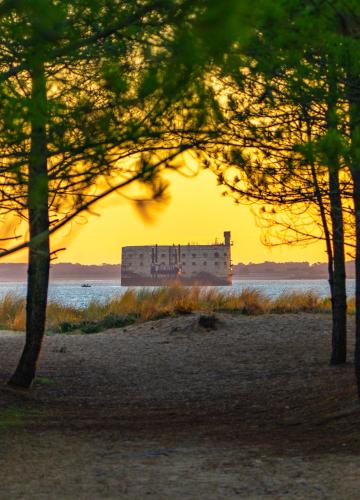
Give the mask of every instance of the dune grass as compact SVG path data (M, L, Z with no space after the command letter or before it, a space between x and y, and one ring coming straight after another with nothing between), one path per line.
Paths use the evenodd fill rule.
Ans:
M24 428L26 424L30 420L35 419L39 417L39 411L18 406L11 406L0 409L0 431L4 431L13 428Z
M320 297L313 291L302 292L298 291L286 292L275 298L271 298L254 288L246 288L239 292L225 292L216 288L184 287L162 287L150 289L128 289L123 295L114 297L106 303L95 301L91 302L86 308L78 308L50 302L48 306L47 317L47 332L61 332L66 333L79 329L86 333L92 333L109 328L120 327L136 322L141 322L164 317L191 313L195 311L208 312L229 312L248 315L294 313L304 312L313 313L327 313L331 311L330 299L324 299ZM25 330L25 300L13 293L9 293L0 300L0 328L14 330ZM349 299L349 313L354 312L354 299Z

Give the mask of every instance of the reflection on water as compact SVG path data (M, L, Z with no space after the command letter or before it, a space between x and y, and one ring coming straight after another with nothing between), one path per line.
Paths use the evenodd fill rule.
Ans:
M49 293L49 299L67 305L72 305L78 307L84 307L93 300L102 301L106 301L112 297L122 295L127 289L127 287L121 287L118 281L87 281L92 287L82 287L83 282L77 281L57 281L50 284ZM327 280L234 280L232 286L228 287L214 287L227 293L238 292L245 288L255 288L271 297L276 297L285 291L303 291L312 290L322 297L329 297L329 286ZM26 295L26 287L25 283L17 282L0 282L0 298L4 296L7 292L14 292L22 296ZM350 296L354 295L355 287L355 280L350 279L347 283L348 295Z

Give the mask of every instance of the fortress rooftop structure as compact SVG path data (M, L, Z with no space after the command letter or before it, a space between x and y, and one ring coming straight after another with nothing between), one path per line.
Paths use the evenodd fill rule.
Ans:
M188 285L213 285L217 286L231 285L232 281L231 258L231 235L230 231L224 231L224 242L207 245L197 245L190 244L182 245L127 246L122 248L121 284L125 286L159 286L177 283Z

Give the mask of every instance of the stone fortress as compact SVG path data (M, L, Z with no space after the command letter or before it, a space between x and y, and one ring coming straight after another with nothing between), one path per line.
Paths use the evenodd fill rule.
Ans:
M122 286L158 286L178 283L186 285L212 285L218 286L231 285L232 281L231 252L231 235L230 231L224 231L224 241L220 243L216 242L210 245L197 245L192 244L180 245L128 246L122 248L121 282Z

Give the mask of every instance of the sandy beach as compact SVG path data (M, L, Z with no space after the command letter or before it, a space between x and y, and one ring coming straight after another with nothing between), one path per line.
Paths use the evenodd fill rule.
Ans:
M2 332L0 336L0 379L1 385L0 432L2 445L0 455L1 499L142 499L323 498L358 499L360 456L360 422L352 362L353 318L349 318L350 340L349 364L339 367L329 367L331 317L325 314L297 314L253 316L216 314L216 328L199 326L199 313L158 320L92 335L54 335L46 338L37 380L29 394L19 394L8 390L4 384L14 368L21 351L23 333Z

